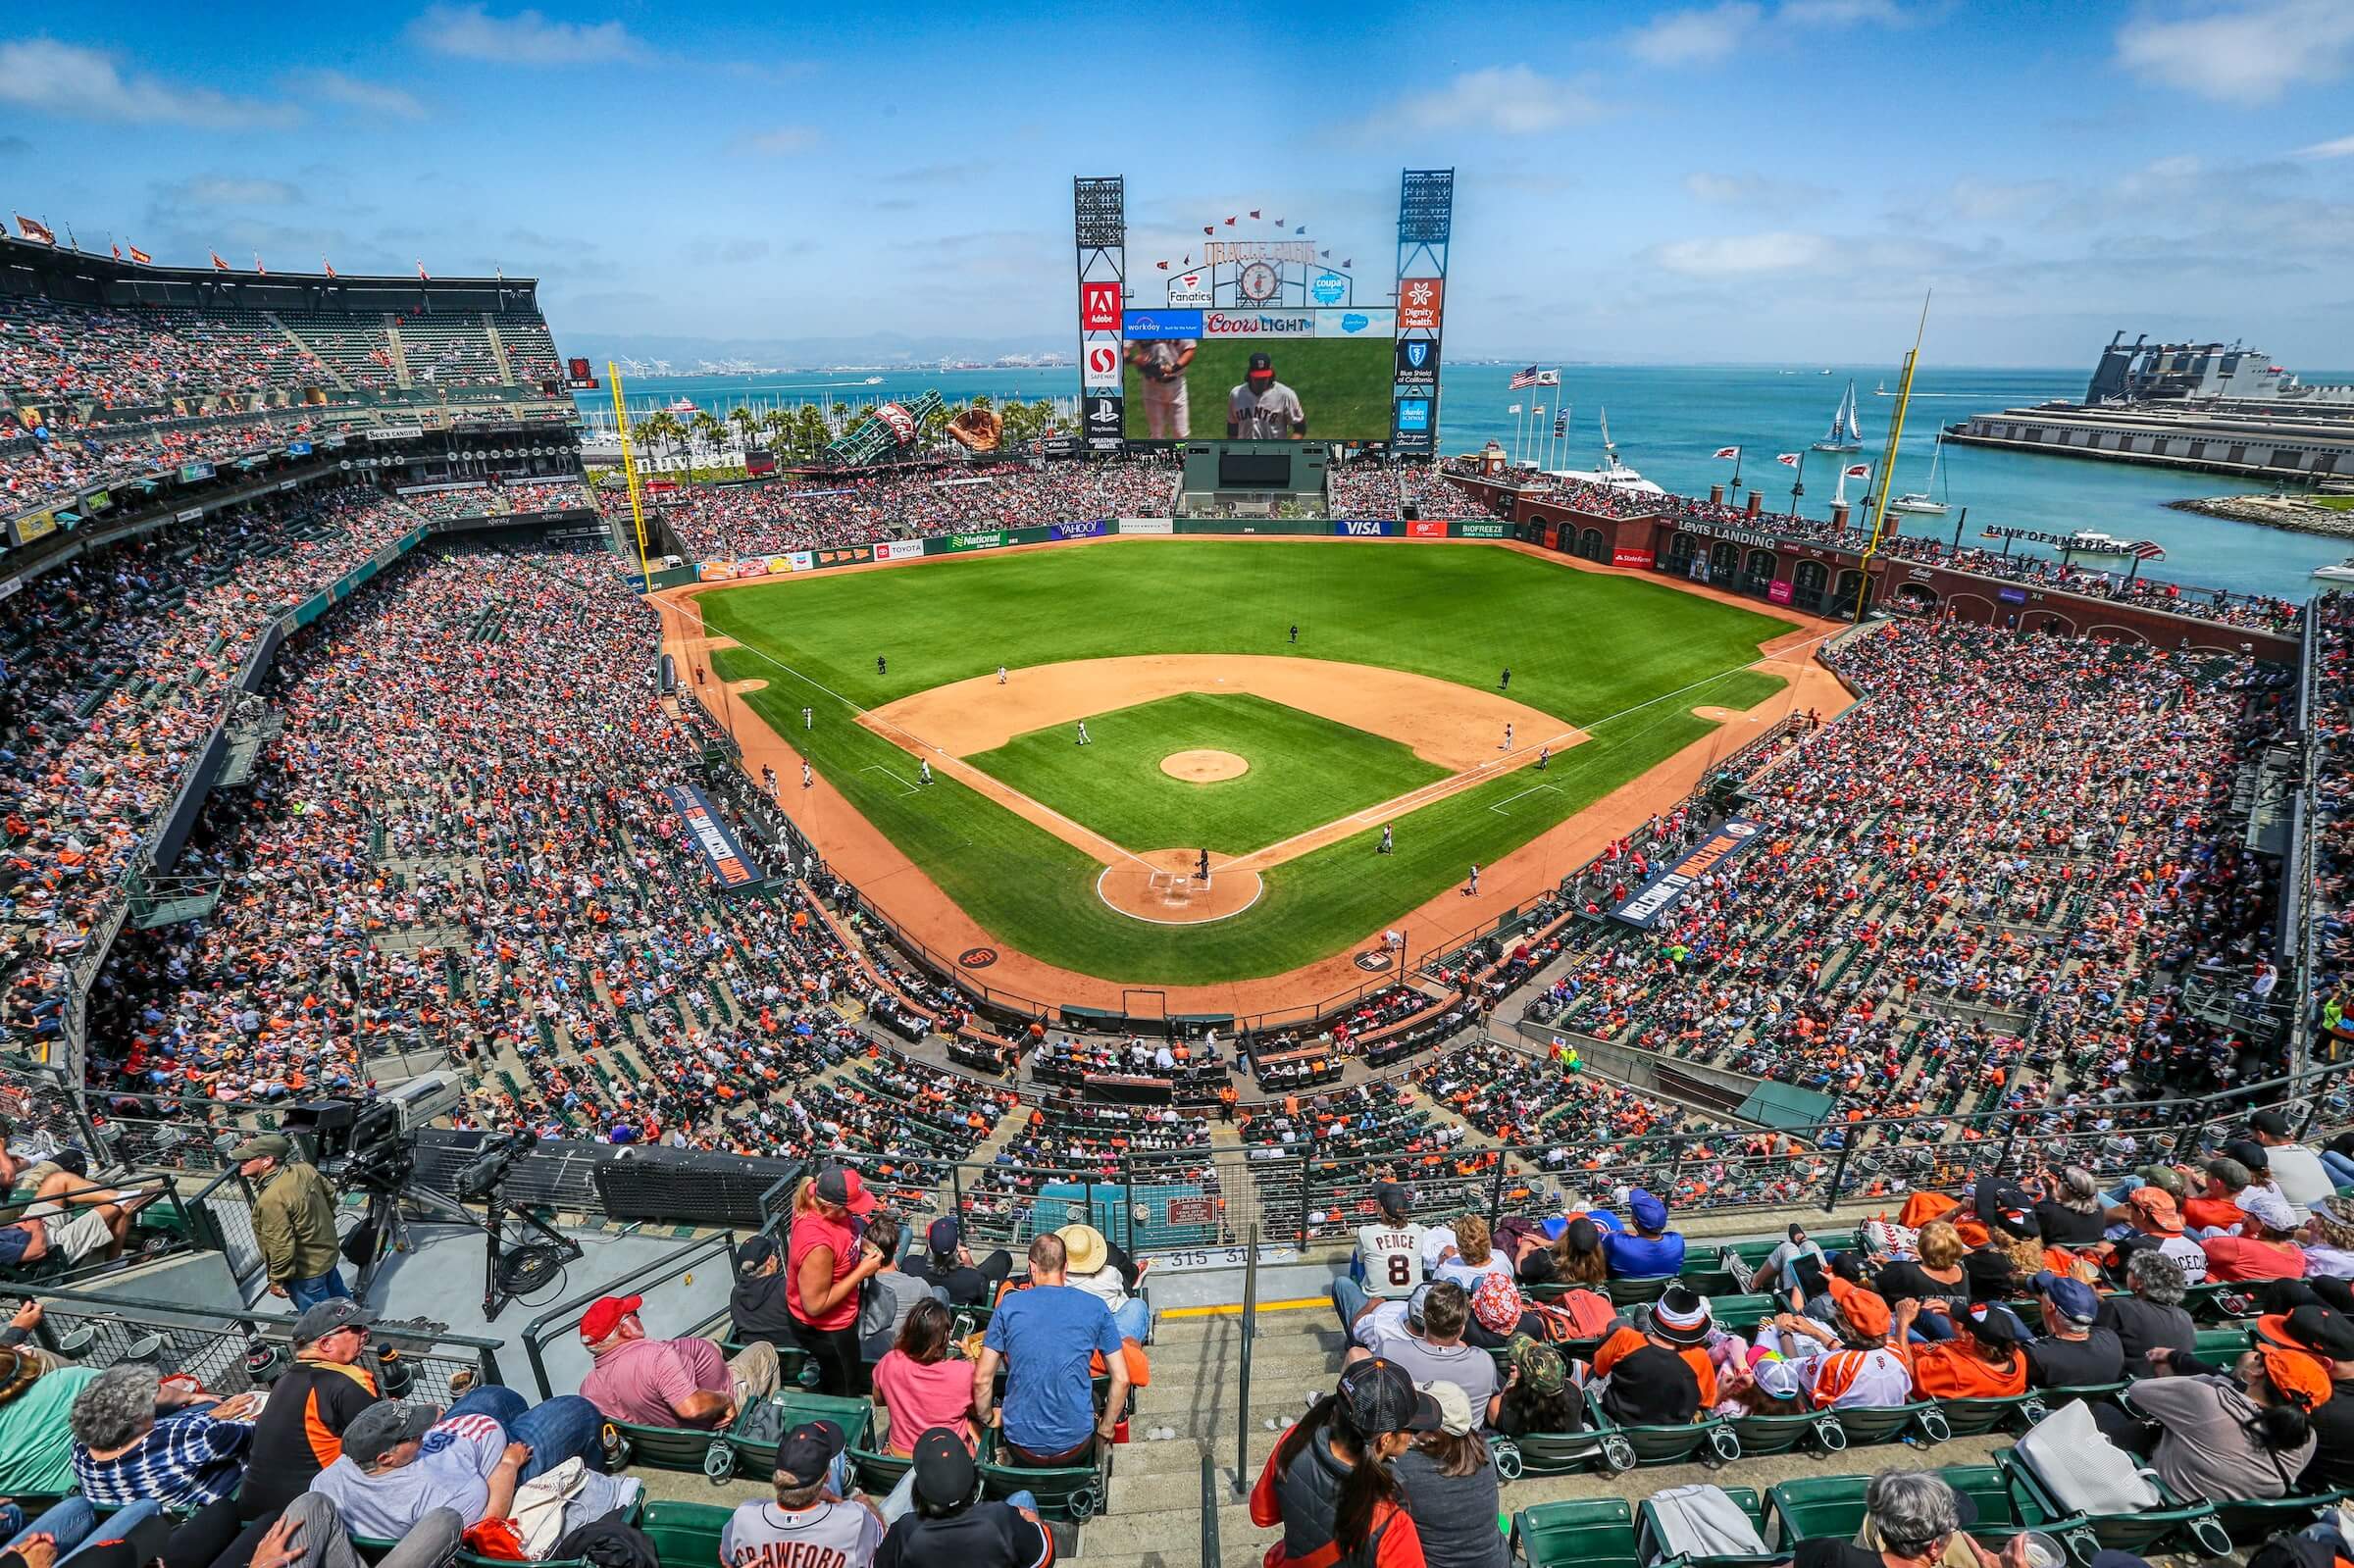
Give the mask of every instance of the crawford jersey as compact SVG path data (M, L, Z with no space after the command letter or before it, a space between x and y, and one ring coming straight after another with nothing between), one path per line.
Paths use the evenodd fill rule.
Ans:
M735 1511L721 1535L720 1557L726 1568L865 1568L886 1532L880 1520L864 1505L842 1501L822 1502L804 1510L788 1510L770 1501L744 1504Z

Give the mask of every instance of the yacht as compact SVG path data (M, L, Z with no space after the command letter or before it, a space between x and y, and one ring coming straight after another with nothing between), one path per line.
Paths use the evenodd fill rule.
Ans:
M2320 567L2313 570L2311 576L2316 579L2332 582L2354 582L2354 558L2350 558L2346 561L2338 564Z
M1855 380L1851 379L1836 410L1825 437L1813 443L1813 450L1830 452L1861 451L1862 444L1857 413Z
M2132 557L2135 552L2132 542L2094 530L2080 530L2071 535L2059 548L2059 553L2065 561L2100 561L2123 560Z
M1942 434L1933 449L1932 466L1923 491L1902 494L1887 503L1891 510L1914 514L1943 516L1950 510L1949 500L1943 497L1937 490L1942 451Z
M1604 446L1604 460L1601 468L1591 471L1545 471L1552 477L1575 482L1616 489L1635 494L1663 495L1667 493L1661 485L1647 480L1620 460L1609 431L1606 409L1599 415Z

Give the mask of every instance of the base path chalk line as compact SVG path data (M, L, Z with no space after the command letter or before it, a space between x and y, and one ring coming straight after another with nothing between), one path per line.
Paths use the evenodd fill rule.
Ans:
M1550 784L1540 784L1512 794L1500 801L1492 803L1489 810L1509 816L1510 814L1503 809L1510 802L1540 791L1561 792L1559 787Z
M902 795L911 795L918 792L918 786L901 777L885 765L866 765L859 772L880 772L902 784Z

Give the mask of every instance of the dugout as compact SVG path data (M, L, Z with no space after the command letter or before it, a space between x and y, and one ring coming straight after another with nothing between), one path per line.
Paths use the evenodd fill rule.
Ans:
M1330 453L1325 444L1298 441L1188 441L1183 448L1183 471L1176 515L1188 517L1246 517L1321 516L1325 510L1326 470Z

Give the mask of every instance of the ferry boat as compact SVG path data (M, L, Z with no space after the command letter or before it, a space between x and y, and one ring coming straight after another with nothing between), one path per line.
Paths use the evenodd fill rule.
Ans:
M1600 413L1600 425L1604 447L1604 459L1601 469L1590 471L1544 471L1550 476L1575 482L1621 490L1631 494L1663 495L1667 493L1662 486L1646 479L1620 460L1610 435L1606 409Z
M2058 550L2064 561L2104 561L2128 559L2135 554L2134 543L2094 530L2081 530L2070 535Z

